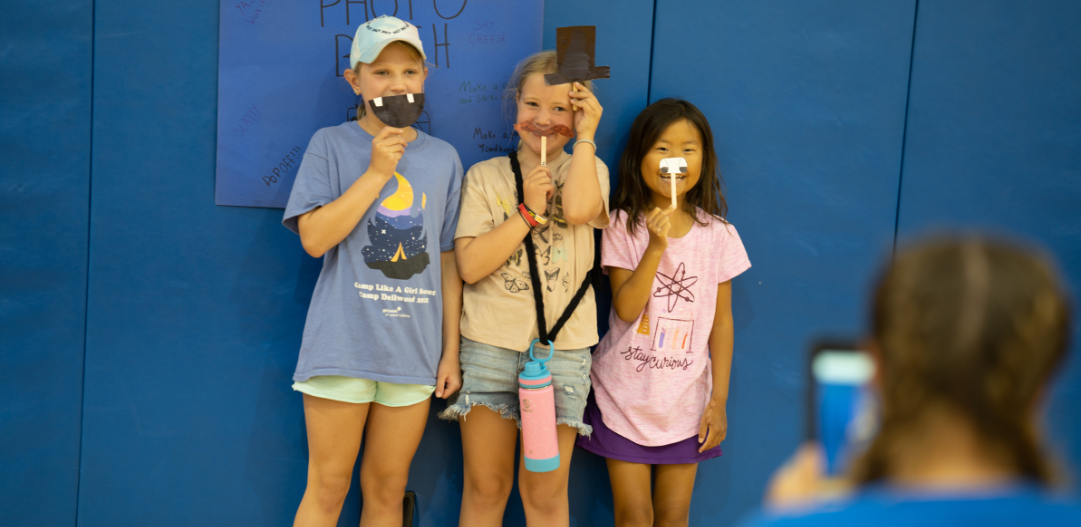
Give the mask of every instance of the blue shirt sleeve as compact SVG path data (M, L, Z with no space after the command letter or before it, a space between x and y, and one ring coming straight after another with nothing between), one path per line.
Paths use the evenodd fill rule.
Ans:
M331 186L327 144L324 131L320 130L314 134L306 150L292 188L282 221L283 225L295 233L299 234L298 217L314 209L325 205L336 199Z
M460 158L455 150L449 146L453 160L453 174L448 186L447 193L445 211L440 240L440 247L442 252L454 250L454 237L459 217L462 179L463 175L463 170Z

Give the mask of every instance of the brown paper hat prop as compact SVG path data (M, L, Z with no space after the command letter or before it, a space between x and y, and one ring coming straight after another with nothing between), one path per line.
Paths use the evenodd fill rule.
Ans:
M411 93L402 95L393 96L377 97L368 101L368 105L375 115L386 125L397 128L405 128L417 121L423 111L424 93Z
M571 26L557 28L557 59L558 71L545 75L546 84L553 85L575 82L584 82L589 80L610 78L610 66L595 66L595 42L596 26Z

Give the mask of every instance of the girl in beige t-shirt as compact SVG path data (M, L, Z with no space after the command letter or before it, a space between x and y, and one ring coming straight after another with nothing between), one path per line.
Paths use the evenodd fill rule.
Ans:
M459 272L464 280L461 358L463 387L440 417L461 422L464 461L464 485L460 524L472 526L500 525L512 485L520 419L517 376L528 359L527 347L539 334L533 288L524 240L528 234L533 238L548 330L563 312L592 267L594 251L593 229L608 226L608 168L596 158L593 138L603 110L587 83L547 85L544 74L556 72L556 53L548 50L525 59L512 77L517 126L522 136L516 155L522 172L524 200L518 197L510 157L495 158L474 165L465 176L455 248ZM555 471L540 473L520 469L518 482L528 524L567 525L569 521L567 486L573 444L578 433L588 435L592 429L581 421L589 389L590 347L598 342L595 295L589 290L555 338L553 358L546 364L553 376L560 465ZM570 155L563 151L570 138L551 130L576 131L577 139ZM547 166L541 166L542 134L546 140ZM548 352L538 344L538 356Z

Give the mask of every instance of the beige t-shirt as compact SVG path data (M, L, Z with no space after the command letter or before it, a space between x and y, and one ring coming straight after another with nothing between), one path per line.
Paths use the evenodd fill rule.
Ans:
M598 158L596 165L604 205L602 213L585 225L569 226L562 216L562 191L573 156L563 152L547 163L553 175L555 191L549 205L548 222L533 234L543 292L546 323L549 332L561 315L593 265L594 247L593 228L604 229L608 224L609 173L606 165ZM464 284L461 335L474 341L523 352L538 335L536 311L524 241L508 261L493 273L472 284ZM460 214L455 239L481 236L519 213L515 179L508 156L481 161L470 168L462 184ZM556 338L555 347L562 350L586 348L598 342L595 292L590 288Z

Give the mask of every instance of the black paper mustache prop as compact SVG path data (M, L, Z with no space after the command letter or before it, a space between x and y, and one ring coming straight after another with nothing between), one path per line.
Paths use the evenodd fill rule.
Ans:
M379 97L369 100L368 105L376 117L386 125L397 128L405 128L417 121L423 111L424 93L411 93L402 95Z

